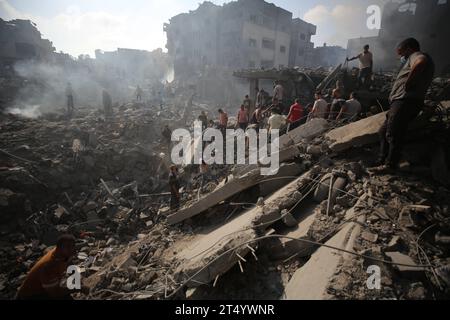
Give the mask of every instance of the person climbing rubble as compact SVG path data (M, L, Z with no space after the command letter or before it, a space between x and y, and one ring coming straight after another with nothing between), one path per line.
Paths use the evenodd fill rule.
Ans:
M241 105L237 115L237 127L245 131L247 128L249 121L249 115L248 111L245 107L244 105Z
M67 114L70 119L73 115L74 111L74 95L71 83L69 82L68 81L66 89L67 107Z
M170 151L171 142L171 138L172 132L169 127L168 125L165 125L162 131L162 136L164 141L167 146L168 150Z
M282 86L280 81L276 80L274 83L273 98L275 98L279 100L281 102L284 98L284 90L283 86Z
M102 92L102 98L104 110L105 118L107 118L111 117L113 113L112 104L112 100L110 94L104 89Z
M372 52L369 51L369 45L365 45L362 52L356 56L351 58L347 58L346 61L352 61L356 59L359 59L359 69L360 67L358 78L358 87L361 88L365 88L369 87L369 81L371 77L373 70L373 56Z
M322 93L320 92L316 92L315 97L315 102L311 111L309 115L309 119L316 118L325 118L328 113L328 104L322 97Z
M71 291L66 287L62 287L60 284L63 278L66 274L72 258L75 254L75 238L71 235L65 234L58 238L56 247L49 251L42 257L38 261L31 269L28 273L22 285L19 289L16 296L16 300L44 300L48 299L57 300L72 300Z
M379 169L395 169L398 164L405 134L409 124L418 116L424 104L425 96L432 82L434 74L435 68L433 60L428 54L421 52L421 48L419 42L413 38L408 38L400 43L397 47L397 53L401 58L402 66L393 85L389 99L391 103L391 107L386 116L386 119L379 132L380 142L380 146Z
M170 168L169 179L168 183L170 188L171 195L170 204L170 208L171 210L175 210L179 209L180 205L180 195L179 191L180 187L178 175L178 170L177 166L173 165Z
M223 135L225 135L227 127L228 127L228 115L223 109L219 109L218 111L219 115L219 128Z
M332 96L333 98L328 118L330 120L336 120L337 116L338 116L340 111L345 104L346 103L345 99L342 99L342 94L340 90L335 88L332 92Z
M252 107L252 101L249 97L249 95L246 95L243 101L243 104L246 109L250 112L250 111Z
M276 108L271 111L272 116L268 119L269 131L276 130L281 130L286 124L286 117L280 114L280 110Z
M198 122L199 120L202 124L202 130L205 130L208 126L208 119L206 114L205 111L201 111L201 113L198 117Z
M300 126L302 118L303 118L304 114L304 109L302 105L301 107L300 101L301 100L297 98L294 103L290 108L290 109L289 113L287 117L287 121L289 125L288 131L293 130Z
M143 101L142 100L143 91L139 85L138 85L136 89L135 95L136 97L136 101L141 102L139 101Z
M339 121L344 120L350 122L352 122L356 120L360 114L362 110L362 108L361 104L358 100L358 97L356 93L352 92L350 95L350 99L345 102L342 106L337 117L336 116L336 121Z
M265 106L268 94L267 93L262 87L258 92L256 98L256 107L261 107L261 108Z
M273 103L275 103L275 99L277 99L278 103L278 108L282 114L284 110L284 88L279 80L276 80L274 83L273 96Z

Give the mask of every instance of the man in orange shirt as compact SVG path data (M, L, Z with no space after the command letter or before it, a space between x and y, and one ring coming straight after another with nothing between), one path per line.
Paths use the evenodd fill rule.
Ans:
M66 273L71 260L75 253L75 238L71 235L62 235L57 242L57 246L44 255L32 268L27 275L22 285L19 289L17 294L16 299L21 300L41 300L50 299L60 300L73 299L70 295L71 292L68 288L60 286L60 283Z
M219 114L219 128L223 135L225 135L227 127L228 127L228 114L221 109L218 110Z
M243 105L241 105L240 109L237 116L237 126L241 129L245 131L247 128L249 121L249 117L248 110L244 108L246 107Z

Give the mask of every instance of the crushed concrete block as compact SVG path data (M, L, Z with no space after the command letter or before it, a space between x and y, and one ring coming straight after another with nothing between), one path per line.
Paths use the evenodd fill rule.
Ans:
M385 252L392 252L400 250L402 246L402 239L399 237L401 236L393 236L389 243L388 244L384 249Z
M297 223L295 228L285 233L281 234L287 238L274 238L267 242L265 247L271 259L285 259L295 254L299 257L305 257L311 254L311 252L316 246L310 243L294 240L295 239L310 239L309 232L316 218L317 214L314 210L315 206L311 206L303 209L301 213L301 217Z
M260 183L259 186L260 193L262 196L266 196L276 191L295 179L296 178L276 179L272 180L269 176L268 179L269 181ZM296 163L287 163L281 165L279 171L276 176L279 177L295 177L304 172L305 171L304 166Z
M376 243L378 239L378 235L370 232L364 231L363 233L362 231L361 238L362 238L367 241L374 243Z
M408 256L397 251L395 252L386 252L386 255L391 259L393 263L393 267L397 270L403 275L401 276L410 277L416 277L420 276L420 274L424 272L425 269L422 267L418 267L417 264ZM404 265L397 265L399 264L406 264Z
M312 119L312 120L301 126L280 137L279 140L279 146L280 150L281 150L289 146L295 145L299 143L303 140L311 140L321 134L327 130L329 125L327 120L323 119Z
M297 221L288 210L284 209L281 212L282 217L283 215L283 223L288 227L293 227L297 225L298 223Z
M206 234L198 234L187 243L185 239L179 243L173 245L172 250L176 252L173 258L181 263L176 270L176 274L180 277L191 276L195 275L195 278L186 285L189 287L195 287L204 283L208 283L214 280L216 276L225 273L240 259L236 254L236 252L243 258L249 251L248 246L239 246L239 244L245 243L257 237L257 233L255 227L265 232L273 221L280 218L282 210L291 206L296 199L291 199L293 193L302 185L311 182L307 177L315 171L310 171L276 192L265 200L265 206L257 206L247 211L225 224L217 228ZM239 248L230 252L226 253L226 251L232 248Z
M288 300L322 300L332 298L328 292L327 289L343 259L353 259L354 257L341 252L324 247L320 247L316 252L312 254L308 262L296 271L285 288L283 295L283 299ZM353 250L354 243L356 238L359 235L361 227L357 224L353 222L344 225L342 229L328 241L325 243L328 245L349 250ZM365 221L365 216L361 215L358 221Z
M247 189L269 178L260 174L260 169L255 169L242 176L233 179L222 186L217 188L212 192L206 195L196 202L186 207L184 207L167 217L167 224L175 224L199 214L234 195ZM296 165L283 164L277 174L269 177L272 179L281 177L290 176L293 172L297 172L301 171L300 167Z
M335 152L340 152L348 149L352 147L361 146L368 144L374 143L378 141L378 133L386 118L386 112L384 112L373 116L347 125L330 131L324 136L331 141L329 148Z

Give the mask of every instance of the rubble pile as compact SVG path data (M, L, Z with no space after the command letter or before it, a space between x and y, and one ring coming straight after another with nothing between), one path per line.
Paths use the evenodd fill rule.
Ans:
M231 299L440 299L449 297L450 179L450 131L447 100L436 100L445 94L449 80L436 79L429 94L439 108L422 113L410 127L399 172L381 172L373 169L378 139L377 133L385 118L385 112L348 124L329 122L323 119L315 119L279 138L281 167L275 176L264 177L259 166L211 166L211 173L207 181L187 165L180 171L182 200L180 210L170 210L167 177L169 162L167 143L162 141L161 130L167 123L173 128L191 123L195 115L209 107L196 104L187 109L176 104L162 108L136 103L119 106L113 118L107 118L99 111L83 107L71 121L56 114L47 114L36 120L6 114L1 120L0 171L0 199L2 228L0 232L0 292L2 297L12 298L32 264L54 245L57 235L68 231L76 235L77 258L88 293L76 293L77 299ZM375 282L368 286L369 270L380 271L380 286ZM387 85L389 74L380 84Z
M2 115L1 121L0 172L0 211L2 252L0 262L2 273L0 280L1 295L11 299L31 265L53 245L60 234L67 232L73 233L80 239L78 245L80 262L89 261L87 273L97 270L98 265L156 226L160 227L162 214L169 202L170 193L167 195L167 145L161 142L161 129L166 124L173 125L178 122L192 121L193 115L182 118L183 109L168 105L163 109L139 103L130 103L119 107L113 119L105 119L102 112L88 107L78 109L76 117L70 120L59 114L46 114L34 120L11 114ZM162 245L168 238L159 238L152 243L157 247Z

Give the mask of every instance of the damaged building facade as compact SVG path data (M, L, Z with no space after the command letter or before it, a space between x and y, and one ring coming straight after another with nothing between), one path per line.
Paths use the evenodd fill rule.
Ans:
M109 51L96 50L95 53L96 63L102 68L106 70L112 68L114 69L118 77L132 80L136 83L146 80L157 78L162 80L168 69L168 61L167 56L160 48L152 51L140 50L124 48L119 48L115 51Z
M19 60L27 59L50 60L55 49L50 41L45 39L42 39L41 34L33 23L28 20L18 20L6 21L0 18L0 60L2 68L12 64Z
M175 77L201 69L208 65L216 65L231 69L256 68L273 69L305 64L312 55L313 44L310 37L316 33L316 27L298 18L293 19L293 13L261 0L241 0L218 6L209 2L204 2L196 10L181 14L171 18L169 23L164 25L164 30L167 34L167 48L174 65Z
M374 63L376 71L395 70L399 65L398 59L396 59L395 49L397 44L404 39L412 36L416 38L421 44L423 51L429 53L433 58L436 65L436 71L441 74L450 72L450 66L447 53L449 45L450 31L448 27L448 18L450 14L450 2L446 0L431 0L399 1L391 0L384 6L381 24L381 28L377 37L372 37L352 39L348 40L347 52L348 56L353 56L362 50L362 48L365 44L369 44L374 55Z
M313 54L311 58L306 65L312 67L334 67L344 62L346 58L346 49L339 46L328 46L325 42L323 46L314 48L312 52Z

